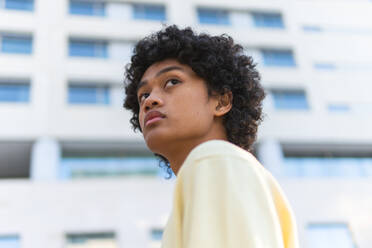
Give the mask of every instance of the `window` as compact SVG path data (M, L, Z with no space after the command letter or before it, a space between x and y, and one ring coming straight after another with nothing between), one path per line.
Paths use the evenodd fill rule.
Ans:
M199 23L204 24L227 25L230 25L229 12L226 10L216 9L198 8L197 12L199 20Z
M336 66L332 63L320 62L322 63L314 63L313 66L316 70L335 70L336 68Z
M282 110L308 110L309 108L305 93L304 91L296 90L273 90L272 92L274 104L275 109Z
M108 56L108 42L104 41L96 40L85 40L71 39L69 43L69 56L74 57L84 57L103 58L107 58Z
M101 2L82 0L70 0L69 11L70 14L75 15L99 16L104 16L105 14L105 3Z
M133 4L132 6L133 14L133 18L136 19L150 20L159 21L165 21L166 19L165 6L161 5L139 4Z
M356 248L356 247L352 239L351 233L347 225L342 223L327 223L323 224L311 224L307 226L307 248L327 248L331 247L344 248Z
M161 241L162 239L163 233L163 229L158 228L154 228L152 229L151 230L151 239L154 241Z
M163 234L163 229L159 228L155 228L151 229L151 247L158 247L160 248L161 246L161 242Z
M33 11L34 7L34 0L5 0L5 8L7 9L18 10L29 11Z
M1 42L0 49L1 47L1 52L5 53L16 54L31 54L32 52L32 37L26 35L10 34L4 34L0 36Z
M268 28L280 28L280 29L284 28L284 24L282 19L282 15L279 13L267 13L253 12L252 15L254 23L254 25L257 27Z
M103 233L89 233L71 234L67 234L67 243L66 248L117 248L118 246L115 239L115 234L111 232L105 232Z
M284 157L284 174L291 177L309 177L326 178L333 177L354 178L372 176L372 158L364 157Z
M345 104L329 104L328 107L328 111L331 112L346 112L350 111L350 106Z
M68 90L68 102L71 104L87 104L108 105L110 102L109 91L109 87L104 85L102 86L96 85L74 84L70 84Z
M296 65L293 53L291 50L284 50L266 49L262 49L261 51L263 59L263 62L265 66L269 66L288 67L293 67Z
M15 103L16 102L20 103L29 102L30 94L29 95L30 88L29 84L23 83L15 83L5 82L7 81L1 82L0 80L0 103L5 102Z
M0 236L0 247L3 248L20 248L20 244L19 237L16 235L9 235L5 236Z
M302 27L303 31L308 32L321 32L324 30L319 26L309 25L305 25Z
M77 178L85 178L108 177L135 176L139 175L144 176L163 176L163 172L159 167L157 159L153 157L129 157L107 156L82 156L81 157L75 156L63 156L61 166L61 172L60 174L62 179Z

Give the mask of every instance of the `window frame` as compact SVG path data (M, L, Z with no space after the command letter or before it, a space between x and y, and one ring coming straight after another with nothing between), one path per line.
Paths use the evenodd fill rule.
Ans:
M309 103L306 91L302 89L289 89L285 88L285 89L274 88L269 90L272 97L273 102L273 106L275 110L284 111L309 111L310 109L310 103ZM300 97L298 96L302 95L304 101L300 104L302 104L301 107L296 107L296 105L291 105L296 101L295 97ZM288 95L293 98L287 99L284 103L282 99L289 96ZM292 96L289 94L293 94Z
M132 3L131 5L132 19L140 21L140 20L151 21L158 21L163 22L167 21L167 9L165 5L163 4L154 4L136 3ZM159 8L158 10L153 13L149 13L149 10L151 10L151 8ZM136 12L136 10L141 10L140 12ZM157 14L162 13L159 15ZM159 13L156 12L159 11Z
M0 104L27 104L31 102L31 83L27 80L12 80L0 79L0 90L4 84L6 88L6 86L13 87L23 87L25 88L20 88L21 91L15 94L19 94L15 97L15 100L2 100L1 97L1 93L0 96Z
M68 43L68 57L73 58L80 58L101 59L108 59L109 57L109 41L101 39L97 39L77 38L69 38ZM91 51L87 51L92 48L87 47L79 49L85 49L89 48L88 50L81 52L77 53L75 49L77 49L77 47L72 47L73 45L78 46L93 46Z
M119 247L116 232L112 231L106 231L108 232L101 231L103 232L70 232L65 234L65 247L74 247L76 243L81 244L83 241L83 243L88 242L92 242L92 240L97 240L101 241L106 239L110 240L114 243L115 243L117 247ZM97 236L100 238L95 238L95 236Z
M107 15L107 10L106 12L107 4L105 1L94 1L74 0L69 0L69 6L68 11L69 15L75 16L98 17L106 17ZM92 10L91 8L92 13L74 12L72 6L73 8L73 2L75 2L75 4L79 4L83 3L92 4Z
M317 227L320 228L332 227L332 226L337 227L343 227L343 228L348 234L348 238L351 243L351 247L346 247L349 248L357 248L357 245L353 236L353 234L349 224L346 222L311 222L310 224L309 222L306 226L307 237L309 237L310 229L313 229ZM307 245L311 248L309 240L314 240L308 238ZM325 247L329 247L329 244L325 244ZM329 238L330 233L328 233L327 235ZM317 248L321 248L322 247L316 246Z
M98 83L86 82L70 81L67 85L67 101L68 105L77 106L109 106L111 103L111 94L112 88L110 84L106 83ZM89 90L95 90L94 94L95 100L90 101L90 100L80 102L75 99L71 99L71 98L75 98L76 96L70 94L76 94L78 93L72 93L70 90L74 88L81 91L82 89Z
M24 0L25 4L26 2L25 8L11 8L7 7L7 1L9 1L22 2L18 0L3 0L3 6L0 6L7 10L24 11L26 11L33 12L35 8L35 1L33 0ZM27 2L30 2L30 4L29 6Z
M143 155L140 154L136 155L130 155L111 156L107 155L103 156L95 155L74 156L62 155L61 163L59 171L59 178L63 180L68 180L96 178L106 178L129 177L135 176L146 177L162 177L165 175L163 170L158 165L158 161L156 158L149 155Z
M207 25L226 26L231 26L232 24L231 18L230 15L230 10L226 9L215 8L209 7L197 7L196 12L197 10L198 23L201 25ZM212 20L211 16L210 16L206 18L201 16L202 12L206 12L204 13L211 12L209 13L210 15L214 11L216 15L216 16L212 18L216 18L217 22L211 21L209 20ZM222 16L224 18L220 19L218 19Z
M20 248L21 246L21 240L19 235L15 234L10 234L8 235L0 235L0 247L1 245L2 239L15 239L16 245L14 248Z
M266 48L260 48L262 49L259 49L261 54L262 60L264 66L267 67L293 68L297 66L294 51L291 49ZM275 58L275 56L283 57L285 58ZM291 56L289 57L285 57L289 55Z
M26 55L28 56L33 54L33 45L34 47L33 35L31 34L8 33L5 32L1 33L0 34L0 54L15 55ZM14 51L4 50L4 37L10 39L17 39L25 41L29 41L29 44L25 44L28 46L26 48L22 48L22 49L18 51ZM23 49L24 49L24 51L20 51Z
M268 12L252 11L251 14L253 22L253 25L257 28L262 28L281 29L285 29L285 26L282 13L278 12ZM274 21L275 18L278 18L279 22ZM267 18L266 20L264 19Z

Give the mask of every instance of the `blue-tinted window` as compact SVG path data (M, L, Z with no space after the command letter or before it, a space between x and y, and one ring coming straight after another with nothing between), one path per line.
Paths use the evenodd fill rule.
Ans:
M105 14L105 3L101 2L81 0L70 0L69 13L75 15L79 15L98 16L104 16Z
M279 13L263 13L255 12L253 13L252 13L254 24L256 27L273 28L284 28L284 24L283 22L282 15Z
M16 235L8 235L6 236L0 236L0 248L20 248L20 244L19 237Z
M68 102L71 104L89 104L108 105L110 101L109 92L109 88L108 86L86 85L80 84L82 85L75 84L77 85L70 85L68 91Z
M282 50L266 49L262 49L261 51L263 59L263 62L265 66L269 66L288 67L292 67L296 66L296 65L293 53L291 50Z
M133 18L136 19L152 20L157 21L165 21L166 19L166 15L165 6L161 5L139 4L133 4Z
M333 64L331 63L327 63L321 62L323 63L317 62L319 63L314 63L313 65L315 69L320 70L335 70L336 68L337 67Z
M333 112L346 112L350 111L350 106L345 104L329 104L328 107L328 111Z
M69 56L75 57L88 57L103 58L107 58L108 56L108 44L106 41L84 40L76 40L72 39L69 43Z
M305 93L305 92L301 91L283 90L273 90L272 92L274 104L275 109L292 110L305 110L309 109L309 107Z
M163 233L163 229L155 228L151 230L151 239L154 241L161 241L162 239Z
M230 25L230 23L229 12L226 10L215 9L199 8L197 11L198 16L199 20L199 23L203 24L207 24L226 25Z
M325 157L285 157L284 160L284 175L291 177L313 177L317 178L332 177L343 177L347 178L358 177L365 177L372 176L372 158L364 157L333 157L329 158Z
M30 96L30 88L29 84L9 83L4 83L0 82L0 103L3 102L29 102Z
M323 224L319 223L320 224L312 224L308 225L307 230L307 248L328 248L332 247L343 248L356 248L356 247L353 241L352 236L347 224L339 223L327 223Z
M32 52L32 37L23 35L8 34L4 34L0 37L1 41L1 52L5 53L20 54L31 54Z
M71 248L92 247L100 248L107 247L117 247L116 236L115 238L115 233L109 232L102 232L98 233L85 233L67 234L66 237L66 248Z
M308 32L321 32L324 30L320 27L318 26L314 26L306 25L302 27L303 29L303 31Z
M164 176L165 172L159 167L159 163L157 159L152 157L119 157L109 156L105 157L99 156L96 157L92 156L90 157L63 157L61 164L61 170L60 174L62 179L75 178L104 177L109 177L132 176L138 175L149 176Z
M7 9L18 10L29 11L33 11L34 7L34 1L32 0L5 0L5 8Z

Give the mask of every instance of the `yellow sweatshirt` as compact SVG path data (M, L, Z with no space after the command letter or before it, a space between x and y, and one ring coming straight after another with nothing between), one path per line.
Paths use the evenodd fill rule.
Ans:
M169 218L163 234L162 248L299 248L295 218L290 206L282 190L277 182L272 176L256 159L252 154L231 143L220 140L214 140L200 144L192 150L184 162L178 173L175 186L172 212Z

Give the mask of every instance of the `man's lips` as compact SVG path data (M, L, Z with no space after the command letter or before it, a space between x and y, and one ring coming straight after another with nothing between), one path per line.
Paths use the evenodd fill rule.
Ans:
M159 120L165 118L165 115L162 113L158 111L156 111L154 110L149 112L145 115L144 124L146 126Z

